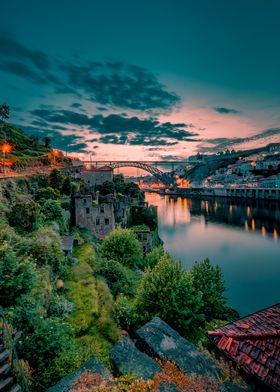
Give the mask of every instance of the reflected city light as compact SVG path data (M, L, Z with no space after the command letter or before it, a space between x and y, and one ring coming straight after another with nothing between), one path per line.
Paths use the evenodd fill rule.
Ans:
M273 236L275 240L278 240L278 234L276 228L274 228L273 232Z
M245 231L248 232L249 228L248 222L249 221L245 220Z
M255 220L253 218L251 224L252 230L254 232L256 228Z
M266 235L266 230L265 226L262 226L261 229L262 236L265 237Z

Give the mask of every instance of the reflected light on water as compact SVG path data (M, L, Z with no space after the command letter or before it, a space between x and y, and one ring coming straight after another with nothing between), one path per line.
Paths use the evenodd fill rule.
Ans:
M208 257L212 263L221 267L228 290L226 294L231 305L239 311L242 316L271 305L280 301L279 285L280 277L280 265L279 261L280 245L278 238L280 227L280 204L272 201L250 201L243 199L226 199L206 200L179 198L168 196L161 196L155 193L146 193L146 200L151 204L158 206L159 234L164 243L165 250L169 252L175 259L181 260L185 268L190 268L195 261L199 261Z

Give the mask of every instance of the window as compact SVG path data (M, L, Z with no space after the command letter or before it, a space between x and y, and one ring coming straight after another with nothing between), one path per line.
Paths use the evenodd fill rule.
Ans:
M105 225L109 225L109 218L105 218Z
M143 237L142 235L143 241L147 241L148 237L147 233L143 233Z
M90 208L87 207L86 209L86 213L89 214L90 212Z
M100 225L100 219L98 218L96 218L96 226Z
M100 209L100 213L104 213L104 206L101 206Z
M83 201L85 204L87 201L87 199L84 198Z

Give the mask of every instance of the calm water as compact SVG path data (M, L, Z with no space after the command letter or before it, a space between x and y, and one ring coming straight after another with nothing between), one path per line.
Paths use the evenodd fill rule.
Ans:
M180 259L186 268L190 267L194 262L208 257L212 263L219 265L222 269L228 289L227 296L231 305L243 315L250 313L270 305L280 302L280 204L272 201L260 202L252 202L227 199L205 200L197 200L178 197L162 196L152 193L146 193L146 200L151 204L158 205L159 231L160 236L164 242L164 247L175 259Z

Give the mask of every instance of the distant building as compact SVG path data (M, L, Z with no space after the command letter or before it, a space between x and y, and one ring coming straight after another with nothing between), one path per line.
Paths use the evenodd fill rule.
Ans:
M153 243L152 232L148 229L138 229L140 230L135 230L135 232L139 241L142 245L143 249L145 253L151 251L153 247Z
M217 328L211 331L208 331L208 335L212 342L225 354L227 358L233 361L246 373L254 376L262 383L276 391L280 391L280 303L240 319L236 321Z
M272 152L280 152L280 143L272 143L267 146L269 151Z
M280 188L280 174L265 178L264 177L260 183L260 186L266 188Z
M62 247L63 253L64 251L65 256L71 256L72 254L74 242L74 237L72 236L61 236L60 239L61 239Z
M75 220L76 226L90 230L92 234L101 239L102 239L108 234L115 228L115 223L114 210L113 203L103 203L97 204L93 199L92 195L76 195L75 200Z
M124 225L127 221L128 216L130 209L130 207L128 197L123 195L124 196L119 195L116 199L115 204L115 218L117 223L124 223Z
M101 185L105 182L108 181L112 182L113 180L113 169L107 166L105 166L101 168L92 168L89 170L83 170L81 173L81 178L85 183L87 185L91 187L93 187Z

